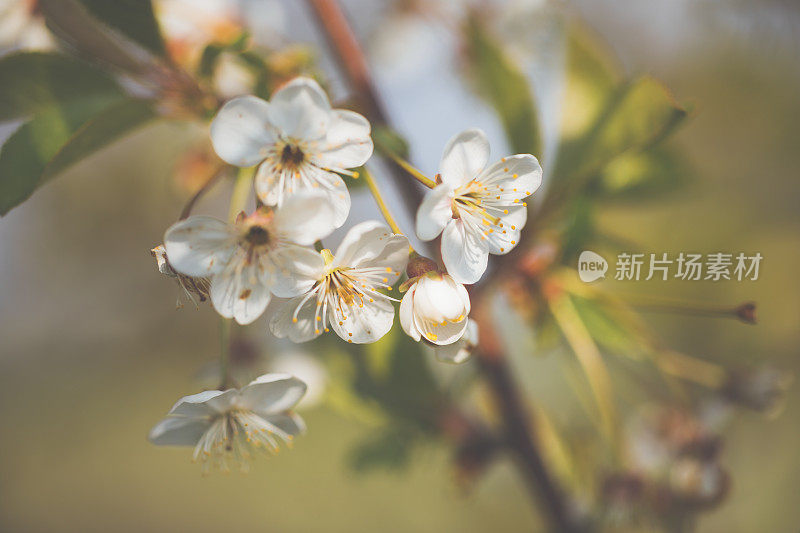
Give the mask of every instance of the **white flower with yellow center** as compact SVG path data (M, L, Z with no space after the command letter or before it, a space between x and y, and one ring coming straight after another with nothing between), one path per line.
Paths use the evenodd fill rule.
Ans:
M431 343L440 346L452 344L462 338L467 328L470 309L470 299L465 287L447 274L432 270L416 278L403 296L400 307L400 320L404 331L417 342L422 338Z
M209 216L193 216L176 223L166 231L164 241L170 264L175 271L190 276L211 278L210 295L213 306L222 317L233 318L240 324L249 324L261 315L269 303L272 294L281 297L292 297L307 292L313 284L305 270L308 264L318 257L317 252L307 246L330 234L334 228L335 213L323 194L314 191L295 195L276 210L259 209L249 216L240 216L233 225Z
M408 262L409 244L406 236L393 234L387 226L376 221L367 221L354 226L345 237L335 255L325 249L307 266L306 271L315 273L312 287L307 293L286 302L273 317L270 324L271 331L278 337L286 337L295 342L306 342L329 330L328 325L344 340L355 343L367 343L376 341L390 330L394 319L393 299L380 290L391 290Z
M299 76L275 92L269 102L253 96L238 97L226 103L220 110L211 125L211 139L217 153L225 162L242 167L260 165L257 171L255 185L259 199L266 205L280 205L299 190L317 189L325 192L336 211L336 227L341 226L347 218L351 203L349 191L339 174L355 175L349 169L363 165L371 156L373 149L370 124L362 115L348 110L332 109L328 97L314 80Z
M194 446L194 460L202 462L204 473L214 466L227 471L231 465L238 465L244 472L254 452L261 451L269 453L278 453L280 441L290 445L292 438L306 430L301 418L290 411L304 395L307 386L301 380L287 374L266 374L256 379L241 389L211 390L184 397L177 402L165 418L153 427L148 438L153 444L171 446Z
M529 154L512 155L488 166L490 148L485 133L476 129L469 129L455 136L445 148L440 167L439 184L428 193L419 208L416 220L418 237L424 241L431 240L442 234L441 247L442 259L449 274L459 282L468 284L478 282L487 267L488 254L505 254L515 247L527 219L527 208L523 200L537 190L542 181L542 170L536 158Z

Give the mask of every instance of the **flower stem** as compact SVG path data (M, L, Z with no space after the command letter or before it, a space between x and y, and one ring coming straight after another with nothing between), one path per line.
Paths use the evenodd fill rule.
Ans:
M251 191L253 174L255 169L252 167L248 168L241 168L237 175L231 197L228 217L230 221L234 221L240 212L244 210Z
M232 324L232 320L222 317L220 319L220 339L221 343L220 350L220 390L225 390L231 385L229 364L230 360L230 344Z
M179 220L187 219L198 200L207 193L218 180L221 177L225 174L226 167L223 164L218 169L213 172L209 178L197 192L192 196L183 209L179 218Z
M380 190L372 174L364 166L362 169L362 174L367 184L369 189L377 204L384 218L394 233L403 235L403 233L396 222L381 194Z
M411 176L424 185L429 188L433 188L436 187L436 182L426 176L420 171L394 152L381 144L378 144L378 148L381 153L393 161L406 172Z

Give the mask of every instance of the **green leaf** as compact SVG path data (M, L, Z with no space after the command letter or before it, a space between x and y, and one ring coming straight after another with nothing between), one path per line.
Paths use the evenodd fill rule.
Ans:
M166 56L166 49L150 0L80 0L93 16L143 46L151 52L159 56Z
M80 54L100 63L110 65L134 74L142 74L155 65L152 53L138 43L128 38L118 31L114 30L99 20L78 0L40 0L39 5L47 26L51 32Z
M113 103L107 100L94 99L81 101L66 107L53 107L43 110L22 126L9 138L0 151L0 215L4 215L11 209L29 197L35 189L73 164L156 116L148 104L141 101L126 101Z
M44 170L41 181L46 181L98 150L114 142L124 135L129 133L154 119L158 116L151 102L146 100L126 100L107 108L82 125L51 159Z
M465 29L471 69L479 93L497 112L502 123L511 148L518 153L529 153L540 156L541 143L538 119L531 88L527 79L520 69L510 58L500 44L475 17L471 17Z
M409 465L413 449L417 441L413 428L395 427L388 427L376 436L371 437L359 444L350 451L348 462L351 468L359 472L365 472L370 470L381 469L395 471L403 469Z
M691 178L691 172L684 161L675 154L661 148L657 147L646 151L626 153L614 159L604 168L599 177L599 192L604 198L616 200L641 200L677 190L688 183Z
M13 54L0 58L0 77L3 81L0 85L0 121L10 120L31 115L47 107L58 105L62 106L78 100L105 99L112 97L123 98L123 92L119 85L110 76L86 63L57 53L26 52Z

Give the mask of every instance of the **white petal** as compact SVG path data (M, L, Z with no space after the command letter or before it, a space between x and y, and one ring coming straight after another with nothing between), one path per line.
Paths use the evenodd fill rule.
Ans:
M452 203L454 196L454 191L452 186L444 182L428 192L419 207L416 217L416 231L417 235L421 240L426 241L432 240L440 234L447 224L452 218L453 213L452 208Z
M505 195L511 194L514 198L522 199L534 193L542 183L542 169L537 159L529 154L521 154L507 157L489 166L477 180L486 185L495 185L504 190Z
M419 330L415 326L413 315L413 297L415 290L415 286L411 287L402 298L399 311L400 323L405 333L416 341L419 341L421 337Z
M469 312L469 299L463 286L455 281L449 276L433 277L423 276L417 284L414 299L414 314L434 322L453 321L459 322L466 319Z
M148 439L151 443L156 445L177 446L194 446L210 426L210 420L206 419L177 416L171 416L162 420L153 427L148 435Z
M453 343L462 337L468 324L468 320L465 318L457 322L448 321L439 323L426 320L420 315L414 312L414 322L416 327L424 338L430 342L437 345L445 345Z
M325 139L318 142L319 153L314 157L314 163L324 167L338 169L349 169L363 165L371 157L373 150L373 144L370 134L370 125L366 118L350 110L332 110L331 119Z
M394 307L389 301L377 298L373 302L365 301L361 307L356 304L345 310L346 318L341 317L339 313L335 312L331 315L330 322L331 326L342 339L358 344L375 342L386 334L391 329L394 316Z
M513 206L507 208L508 214L500 215L500 221L503 225L502 230L497 229L488 235L488 241L489 251L491 254L502 255L507 253L513 249L519 242L522 228L524 227L527 219L527 207L521 205Z
M296 436L306 432L306 427L304 421L300 416L294 413L284 413L280 414L273 414L265 415L264 419L271 424L277 427L285 433L291 436Z
M434 349L437 359L443 362L458 364L465 362L471 356L474 349L478 344L478 331L477 324L472 320L468 320L466 328L462 337L450 344L441 346L435 346Z
M229 389L224 391L216 390L210 390L183 397L177 402L170 411L168 415L178 415L188 417L206 417L227 411L236 397L238 392L234 389Z
M289 172L275 172L271 164L265 163L260 166L255 176L255 190L260 200L266 205L276 205L280 206L291 197L302 192L314 192L328 196L324 201L332 207L335 213L334 218L335 227L339 227L344 224L349 214L351 203L350 195L345 183L339 175L310 164L304 164L297 173Z
M453 220L445 228L442 235L441 248L443 262L449 274L458 282L469 284L478 282L486 269L488 262L488 243L465 229L464 223L460 220Z
M267 102L254 96L243 96L232 99L221 108L211 123L211 139L215 150L222 159L230 164L242 167L252 166L260 162L266 157L267 149L275 143L276 139L269 122L270 106Z
M336 227L336 213L325 193L314 191L302 191L290 197L279 207L275 211L273 226L277 234L283 239L301 245L311 245L318 240L328 236ZM347 197L349 209L349 194Z
M391 269L392 274L403 271L408 260L409 248L408 240L404 236L393 234L388 226L380 222L372 220L360 223L350 229L334 255L333 267L367 268L378 267ZM396 280L392 278L392 284Z
M264 283L258 260L252 262L248 264L243 251L240 256L231 260L227 268L212 278L210 293L212 304L219 314L227 318L234 318L236 322L243 325L251 323L257 319L265 310L271 298L269 287Z
M442 181L457 187L477 178L488 162L490 150L489 142L484 132L478 129L470 129L462 132L453 137L446 145L440 165L440 172Z
M324 260L320 254L313 249L290 244L280 246L271 252L269 258L273 265L265 281L269 286L271 292L278 297L287 298L297 296L308 292L324 275Z
M270 101L269 114L271 123L278 128L285 137L302 140L312 140L319 139L325 135L331 121L330 104L327 96L316 81L305 77L297 77L274 93Z
M221 271L230 259L236 246L236 236L232 227L217 219L207 216L193 216L174 224L165 232L164 243L170 264L177 271L190 276L207 276Z
M240 397L240 405L260 415L275 414L287 411L296 405L305 393L306 389L306 384L297 378L287 374L266 374L257 378L241 390Z
M280 306L270 320L270 331L278 338L288 337L292 342L300 343L309 341L317 337L322 333L325 326L316 320L317 310L317 299L315 295L308 298L304 296L299 296L288 300Z

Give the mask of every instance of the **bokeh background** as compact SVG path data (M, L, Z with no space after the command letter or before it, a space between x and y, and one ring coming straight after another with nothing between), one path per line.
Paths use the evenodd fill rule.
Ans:
M449 449L431 446L416 453L408 470L357 472L347 462L352 445L375 430L366 420L348 418L326 406L324 375L312 383L324 400L300 409L310 429L292 450L254 464L249 474L202 476L186 450L153 448L145 439L149 429L179 397L200 389L218 346L217 319L209 308L174 310L175 287L157 273L149 253L182 206L186 196L172 177L175 160L190 141L206 133L163 125L142 130L77 165L0 221L0 531L526 531L539 520L510 462L498 461L468 493L455 484ZM666 83L680 100L693 102L692 118L669 143L684 153L694 178L689 186L654 203L616 205L602 210L600 224L649 251L760 251L764 258L758 282L655 282L620 285L620 291L731 305L747 300L759 302L759 324L652 313L645 316L662 337L678 349L725 363L766 363L797 372L800 341L800 149L800 9L793 1L697 0L575 0L559 6L582 19L606 41L627 74L652 73ZM444 141L466 126L481 126L493 140L493 157L506 152L495 114L471 93L458 74L459 48L445 21L403 16L394 2L343 1L367 51L390 114L410 142L412 159L424 172L434 172ZM791 389L783 414L774 419L743 411L727 429L723 461L733 474L733 488L725 503L699 521L700 532L796 531L800 522L799 391ZM279 32L287 39L323 45L302 2L247 2L254 34ZM533 399L546 387L554 355L538 357L510 333L516 376ZM368 196L355 198L354 218L378 216ZM224 208L225 191L214 191L202 208ZM344 83L331 74L333 99L347 97ZM557 82L543 101L551 109L559 103ZM264 319L251 332L254 342L266 341ZM444 11L457 15L461 2L444 2ZM495 2L495 9L516 9L519 2ZM287 349L283 344L264 348L274 356ZM559 51L554 48L549 60L557 65ZM525 23L517 39L526 43Z

